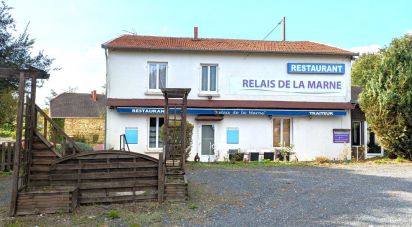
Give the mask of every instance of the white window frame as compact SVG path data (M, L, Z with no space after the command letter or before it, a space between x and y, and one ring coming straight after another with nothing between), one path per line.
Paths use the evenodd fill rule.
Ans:
M219 92L219 65L215 63L202 63L200 64L199 89L199 96L218 96ZM216 91L210 91L210 66L215 66L216 68ZM205 91L202 90L202 70L203 66L207 66L208 68L208 77L207 90Z
M164 117L154 116L149 116L148 119L148 124L147 133L148 131L147 138L147 146L148 150L156 150L156 151L164 149L162 148L164 147L159 147L159 136L160 130L159 123L159 119ZM156 120L156 147L150 147L150 120L151 118L155 118Z
M149 61L147 64L147 76L148 80L147 81L148 91L151 92L159 93L160 91L159 85L160 81L160 69L159 65L164 64L166 65L166 73L165 78L166 76L165 83L165 87L168 87L168 62L163 62ZM157 65L156 68L156 89L150 88L150 65L153 64Z
M283 142L283 130L284 120L290 120L289 133L289 140L290 138L289 144L292 145L293 143L293 134L292 136L293 128L293 118L277 117L273 117L272 120L272 140L274 139L274 135L273 124L275 119L279 119L280 121L280 147L274 147L277 148L282 148L284 143ZM273 144L273 141L272 142Z

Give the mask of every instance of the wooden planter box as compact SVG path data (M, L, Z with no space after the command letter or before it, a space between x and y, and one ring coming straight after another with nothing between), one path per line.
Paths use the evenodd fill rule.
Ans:
M48 213L68 213L73 211L77 207L78 203L78 189L73 187L55 187L51 188L42 188L38 190L29 191L25 192L19 192L17 200L17 215L41 214Z

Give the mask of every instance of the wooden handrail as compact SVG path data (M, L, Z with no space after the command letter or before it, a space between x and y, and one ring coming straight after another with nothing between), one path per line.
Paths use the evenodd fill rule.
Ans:
M35 107L36 111L37 112L43 117L44 121L44 127L47 127L47 124L50 124L56 131L56 132L62 136L66 142L72 145L76 153L79 153L83 151L75 142L75 141L68 136L57 124L57 123L50 118L40 107L36 105ZM44 133L47 133L47 129L44 129ZM47 139L46 135L43 136ZM62 144L62 146L65 146L65 144ZM54 144L55 146L55 142L54 140Z

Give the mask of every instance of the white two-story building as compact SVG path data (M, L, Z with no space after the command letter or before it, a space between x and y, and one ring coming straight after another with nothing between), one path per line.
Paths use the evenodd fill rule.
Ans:
M245 153L270 153L277 147L293 145L293 150L299 161L312 160L319 156L326 156L332 159L339 159L345 151L350 150L351 105L351 60L356 53L317 43L305 41L268 41L198 38L196 32L193 38L162 37L129 35L121 36L102 45L106 52L107 81L106 148L119 149L120 135L125 134L131 150L155 156L163 150L159 130L163 123L163 97L160 89L165 87L174 88L191 88L188 103L188 119L194 126L190 161L198 153L202 161L223 160L228 157L229 149L237 149Z

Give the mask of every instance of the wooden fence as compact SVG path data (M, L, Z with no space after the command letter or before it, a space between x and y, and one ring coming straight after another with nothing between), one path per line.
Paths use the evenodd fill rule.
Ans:
M79 204L110 203L115 202L161 200L163 195L164 187L163 181L164 177L162 169L162 161L139 153L119 151L97 151L93 152L84 152L62 158L52 164L49 178L50 186L54 187L59 186L71 186L79 189L79 193L78 200Z
M14 156L15 142L2 142L4 143L0 143L0 171L4 172L13 170L13 162Z

